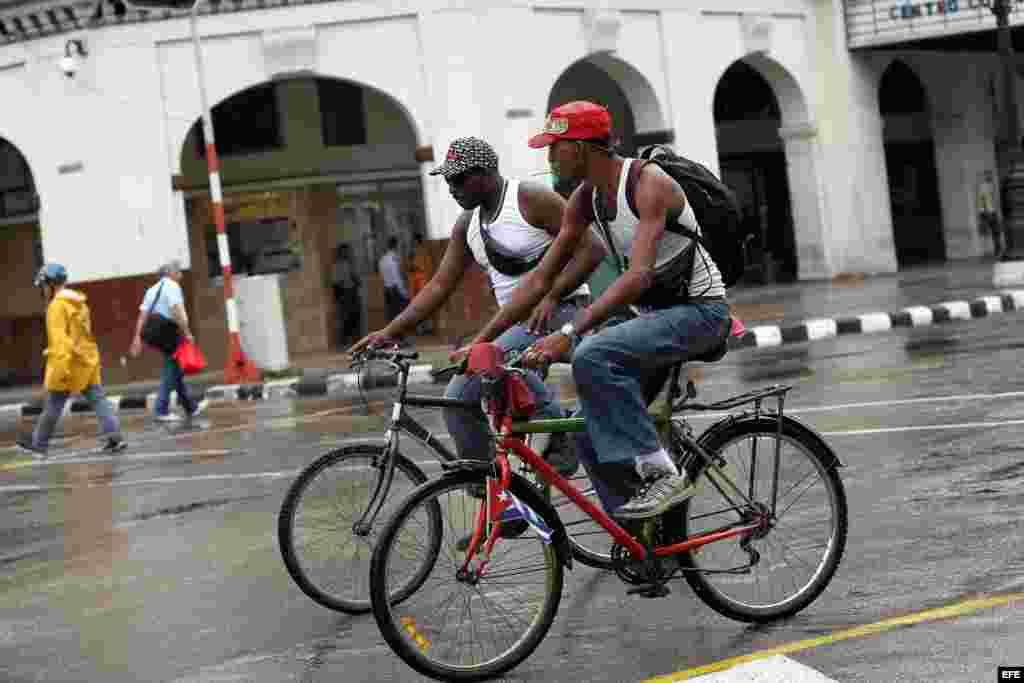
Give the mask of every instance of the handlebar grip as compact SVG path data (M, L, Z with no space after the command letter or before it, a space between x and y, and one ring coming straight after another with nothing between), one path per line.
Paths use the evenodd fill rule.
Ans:
M419 354L416 350L411 352L399 352L396 354L396 358L404 360L416 360L419 358Z

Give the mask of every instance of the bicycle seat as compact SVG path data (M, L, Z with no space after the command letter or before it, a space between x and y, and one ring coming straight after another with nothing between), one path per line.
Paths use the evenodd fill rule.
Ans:
M709 363L721 360L726 354L728 350L728 342L732 328L732 319L729 317L729 324L725 326L724 330L716 344L707 350L691 356L687 358L687 362L692 361L697 361Z

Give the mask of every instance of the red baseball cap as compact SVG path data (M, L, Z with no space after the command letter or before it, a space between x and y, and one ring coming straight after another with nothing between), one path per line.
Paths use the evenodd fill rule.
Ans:
M573 101L555 108L550 112L542 132L532 137L528 143L531 148L544 148L559 140L607 139L611 134L611 116L605 107L589 101Z

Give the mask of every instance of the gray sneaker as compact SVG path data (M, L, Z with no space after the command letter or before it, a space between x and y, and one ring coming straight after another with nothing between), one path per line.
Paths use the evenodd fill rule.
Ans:
M637 495L616 510L613 516L623 519L643 519L657 516L694 495L696 489L686 476L675 474L670 471L643 464L641 472L644 484Z

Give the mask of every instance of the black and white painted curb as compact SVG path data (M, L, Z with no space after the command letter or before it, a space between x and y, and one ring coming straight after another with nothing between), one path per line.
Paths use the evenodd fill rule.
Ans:
M783 327L773 325L751 327L743 336L730 339L730 349L755 348L779 346L785 344L824 340L844 335L883 332L902 327L911 328L976 319L998 314L1024 310L1024 290L1013 290L968 301L949 301L930 306L913 306L889 313L870 313L847 317L810 319L795 325Z
M730 338L730 349L762 348L824 340L846 335L878 333L898 328L914 328L959 321L965 321L1024 310L1024 290L1013 290L969 301L949 301L930 306L913 306L889 313L877 312L837 318L816 318L786 327L771 325L750 327L742 336ZM333 396L351 396L358 392L358 377L354 372L306 371L301 377L248 385L225 385L208 387L202 397L214 403L219 402ZM151 412L157 396L153 393L109 397L117 412L132 410ZM41 413L41 403L37 402L0 406L0 424ZM418 365L411 367L409 385L435 383L432 365ZM65 414L91 411L89 404L81 399L67 403ZM389 374L373 377L373 387L395 386L395 375ZM552 370L556 374L567 372L568 366L557 366ZM172 393L172 406L176 406L176 396Z

